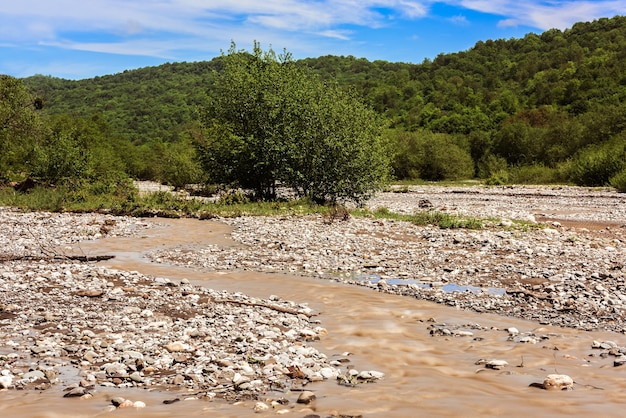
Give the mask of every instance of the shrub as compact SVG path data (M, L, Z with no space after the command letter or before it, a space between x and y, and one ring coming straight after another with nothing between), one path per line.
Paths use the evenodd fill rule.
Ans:
M545 166L542 164L535 164L531 165L526 165L512 168L509 173L510 174L509 179L512 184L546 184L563 183L565 180L562 175L562 174L558 169Z
M575 183L582 186L603 186L607 185L612 177L622 171L626 166L626 147L623 136L616 137L611 141L598 145L588 147L581 151L573 160L569 177Z
M609 182L611 186L616 188L619 192L624 193L626 193L626 167L619 172L611 177L609 181Z
M417 132L387 132L391 136L390 141L395 142L395 153L393 167L396 177L402 179L414 179L418 177L423 180L433 181L466 179L474 176L474 165L469 151L452 136L447 134L435 133L425 130Z

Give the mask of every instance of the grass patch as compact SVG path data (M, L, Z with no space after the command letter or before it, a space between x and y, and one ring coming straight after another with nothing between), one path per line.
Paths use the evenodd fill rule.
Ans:
M392 212L385 208L380 208L374 211L370 211L365 209L358 209L351 212L354 216L366 217L376 219L389 219L409 222L419 226L433 225L443 229L455 229L459 228L474 229L480 229L484 227L483 221L476 218L464 218L436 211L430 211L418 212L411 215Z
M255 216L279 216L321 214L327 222L339 219L347 219L350 215L380 219L391 219L410 222L416 225L434 225L444 229L461 228L478 229L483 227L483 222L475 218L463 218L435 211L418 212L412 215L397 214L384 208L373 211L362 209L347 210L343 208L342 216L338 216L338 206L316 204L307 199L276 201L251 201L240 196L233 196L213 202L194 199L187 199L168 192L155 192L140 196L135 188L125 183L105 192L91 187L50 187L38 186L26 192L18 192L9 186L0 190L0 205L13 207L25 210L59 212L102 212L139 217L151 217L155 216L171 218L194 217L205 219L224 217Z
M315 214L326 214L333 208L315 204L305 199L285 201L250 201L246 199L234 202L230 198L213 203L196 199L188 199L165 192L150 193L140 196L136 188L123 186L103 193L97 193L89 188L51 187L38 186L26 192L18 192L10 187L0 188L0 206L8 206L31 211L72 212L102 212L140 217L150 217L155 216L172 218L185 217L196 217L204 219L219 217L296 215Z

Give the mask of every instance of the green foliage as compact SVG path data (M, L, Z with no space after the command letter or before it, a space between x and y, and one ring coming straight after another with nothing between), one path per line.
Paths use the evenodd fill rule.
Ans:
M431 181L467 179L473 177L474 165L470 153L450 135L433 133L428 131L408 132L394 131L387 134L391 136L390 142L396 144L393 166L396 177L401 178L418 178Z
M99 182L91 183L84 181L69 185L61 185L56 187L38 186L26 192L18 192L10 187L0 188L0 205L6 205L31 210L42 210L56 212L73 211L80 212L105 210L128 215L135 206L138 195L131 182L121 182L115 185Z
M548 184L563 183L567 180L563 174L562 171L557 168L548 167L542 164L535 164L531 165L525 165L513 167L509 171L509 183L514 184Z
M492 154L487 154L479 161L478 166L478 174L479 178L484 179L488 179L494 176L501 176L502 173L507 173L508 165L506 160L502 157L498 157Z
M209 181L235 185L254 190L258 198L276 198L276 186L279 182L293 189L300 196L306 196L317 201L335 201L345 199L360 202L381 186L386 178L388 167L385 147L380 135L381 123L374 113L352 95L340 89L337 85L324 82L293 62L289 53L278 55L272 50L264 53L256 43L252 54L237 50L233 42L227 56L223 56L223 70L216 78L210 102L203 115L204 135L196 140L202 165L209 176Z
M586 186L604 186L609 184L611 178L626 167L626 131L624 134L616 137L611 141L598 145L590 146L582 150L574 159L570 167L569 177L575 184Z
M610 178L609 182L611 186L616 188L619 192L624 193L626 193L626 168L625 168L615 174Z
M456 229L460 228L471 229L479 229L483 228L483 221L476 218L464 218L436 211L429 211L417 212L413 215L401 214L389 211L387 208L379 208L375 211L363 210L355 210L350 213L356 216L371 217L377 219L389 219L410 222L419 226L430 225L434 225L444 229Z
M89 157L84 149L70 133L63 132L51 133L43 142L35 145L34 155L31 172L32 176L42 181L52 183L65 182L82 177L86 174Z

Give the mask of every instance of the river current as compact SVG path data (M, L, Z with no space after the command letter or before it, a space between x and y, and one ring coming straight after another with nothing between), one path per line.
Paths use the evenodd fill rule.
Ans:
M592 349L593 341L613 341L621 346L626 344L626 337L620 334L563 329L491 314L478 314L411 298L380 293L364 287L352 286L329 280L244 271L214 272L150 262L144 255L147 251L175 246L239 245L229 238L230 227L218 222L186 219L158 221L161 226L149 229L143 237L109 238L81 244L79 250L88 255L116 255L113 259L100 263L104 266L178 280L186 278L195 284L219 290L237 291L263 298L273 295L300 303L305 302L319 314L316 318L329 334L313 344L330 358L348 353L352 365L358 370L375 370L385 373L384 379L354 387L339 386L334 380L309 384L318 397L311 408L291 403L289 416L302 417L312 413L324 417L338 415L373 417L509 417L548 416L552 417L623 416L626 405L626 366L614 367L612 357L601 355L602 350ZM220 401L192 400L164 405L163 400L172 398L175 394L144 390L98 388L92 400L62 398L61 387L41 391L0 391L0 417L187 417L194 416L223 417L274 416L275 412L253 413L253 401L233 405ZM567 391L546 391L533 386L552 373L567 374L575 380L574 389ZM145 402L146 408L109 410L110 400L114 395ZM432 325L443 324L473 333L467 336L431 335ZM506 329L514 326L522 333L531 332L538 337L536 343L512 342ZM486 369L481 360L506 360L508 366L500 370ZM279 398L281 393L271 393L270 397Z

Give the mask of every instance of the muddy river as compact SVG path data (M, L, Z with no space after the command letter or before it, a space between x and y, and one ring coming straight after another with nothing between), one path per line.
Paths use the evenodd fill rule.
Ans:
M593 341L613 341L621 346L626 344L625 335L603 332L588 332L550 327L496 315L473 313L410 298L379 293L370 289L342 284L334 281L279 274L265 274L240 271L212 272L152 263L143 256L146 251L172 246L238 245L229 238L230 227L217 222L190 220L157 220L165 226L149 229L145 236L132 238L112 238L81 244L80 250L89 255L115 254L104 266L179 280L186 278L196 284L222 290L237 291L264 298L274 295L297 302L305 302L320 314L316 317L329 334L312 345L331 358L348 354L352 364L357 370L375 370L385 373L384 379L354 387L339 386L334 380L309 384L318 397L312 407L307 407L291 402L288 417L321 416L406 417L423 416L444 417L535 416L623 416L626 406L626 366L614 367L612 357L601 355L604 350L592 349ZM233 405L220 401L192 400L164 405L163 400L172 398L174 394L143 390L99 388L92 399L63 399L60 387L41 392L23 391L0 391L0 417L93 417L97 416L136 417L181 417L198 416L221 417L274 416L276 412L253 413L253 401ZM575 380L574 389L566 391L547 391L533 386L552 373L567 374ZM113 395L146 402L146 408L109 411L107 407ZM506 330L513 326L522 333L533 332L538 341L534 343L513 342ZM453 336L431 335L432 325L445 323L467 335ZM506 361L509 365L499 370L487 369L480 359ZM294 399L298 396L286 393L285 398Z

